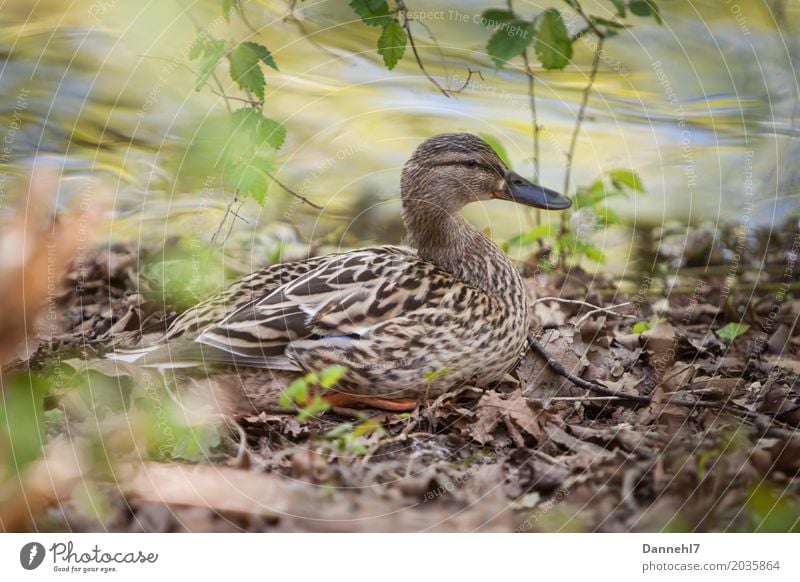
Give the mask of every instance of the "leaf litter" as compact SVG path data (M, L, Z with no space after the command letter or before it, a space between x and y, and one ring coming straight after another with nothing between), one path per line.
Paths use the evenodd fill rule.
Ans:
M152 299L139 287L132 250L119 245L94 254L86 266L91 284L61 298L61 332L42 340L31 368L46 366L52 355L72 350L76 358L62 360L75 375L93 379L87 393L68 389L47 399L50 436L43 455L24 477L42 505L31 522L9 509L15 492L3 492L0 517L24 527L78 531L763 531L797 529L800 516L800 417L798 300L787 296L777 306L770 331L751 318L748 324L729 320L732 296L722 303L713 283L691 297L625 296L610 279L541 274L528 282L534 301L531 328L551 358L593 389L577 386L531 350L504 382L488 387L466 386L406 414L336 408L306 419L278 404L287 379L257 370L178 371L165 375L101 359L101 346L146 326L163 329L177 311ZM262 388L258 403L240 397L247 383ZM101 389L119 394L101 407L96 398ZM47 475L64 476L57 485Z

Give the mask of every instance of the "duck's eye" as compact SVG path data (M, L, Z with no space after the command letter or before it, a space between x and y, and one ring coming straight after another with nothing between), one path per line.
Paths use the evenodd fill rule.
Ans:
M467 159L466 165L471 168L477 167L479 165L478 164L477 160L473 159L469 159L468 161Z

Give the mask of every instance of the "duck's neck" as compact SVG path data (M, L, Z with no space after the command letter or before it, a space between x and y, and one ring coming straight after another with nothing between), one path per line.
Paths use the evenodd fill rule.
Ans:
M521 280L515 267L498 246L474 228L458 211L450 211L432 204L420 203L409 205L404 200L403 213L411 244L416 248L420 258L435 264L464 282L479 288L491 294L504 295L513 290L516 293Z

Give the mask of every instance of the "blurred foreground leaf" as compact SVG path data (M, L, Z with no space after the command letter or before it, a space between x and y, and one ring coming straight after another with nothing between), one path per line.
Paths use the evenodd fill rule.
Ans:
M750 327L748 324L738 323L729 323L716 331L718 337L731 341L742 335L748 331Z
M30 373L20 373L4 379L0 378L0 452L0 480L4 476L18 474L28 465L41 456L46 435L43 402L45 394L49 391L50 385L46 379Z

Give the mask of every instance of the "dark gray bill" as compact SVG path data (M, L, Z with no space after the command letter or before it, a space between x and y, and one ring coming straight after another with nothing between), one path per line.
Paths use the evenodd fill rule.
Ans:
M509 171L505 177L506 186L505 191L500 194L500 198L526 205L538 208L550 210L563 210L569 208L572 204L570 199L554 191L532 183L516 173Z

